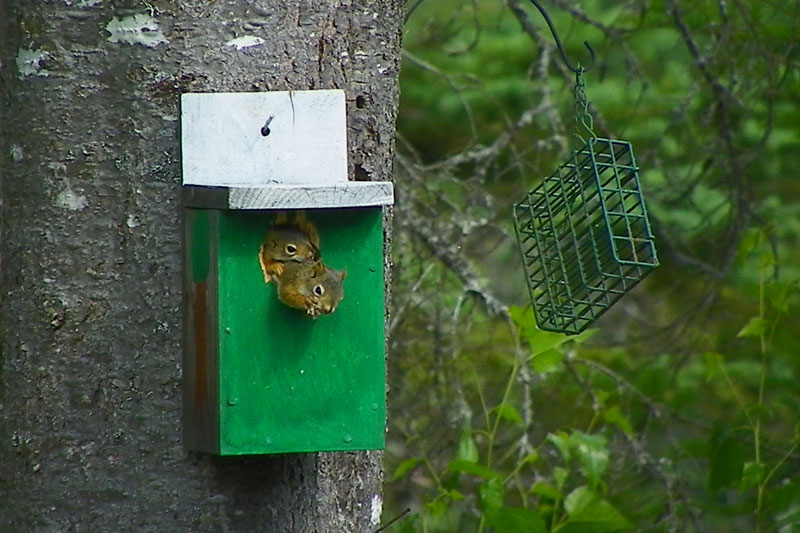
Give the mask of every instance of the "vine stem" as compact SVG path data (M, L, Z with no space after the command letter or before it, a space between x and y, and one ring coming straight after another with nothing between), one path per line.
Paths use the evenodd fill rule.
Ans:
M766 370L766 357L767 353L766 338L766 328L762 327L759 335L760 343L761 360L760 365L760 374L757 405L758 409L755 415L754 442L756 464L761 465L760 441L761 439L761 417L764 400L764 394ZM756 523L756 533L760 533L764 490L766 486L766 478L758 483L757 490ZM765 317L765 281L764 277L765 267L761 266L759 270L759 317L763 324Z
M505 405L507 402L521 364L521 359L520 355L521 349L520 336L521 332L514 327L513 323L509 316L508 322L515 344L515 354L514 363L506 385L500 405ZM495 415L494 423L488 436L487 467L491 469L492 461L492 451L494 442L501 418L500 413L500 408Z
M521 365L524 360L521 356L521 341L520 343L521 330L515 327L510 317L508 317L508 323L511 334L515 344L515 352L514 363L506 385L500 405L506 405L512 388ZM492 427L487 436L487 453L486 464L487 468L491 468L492 462L492 453L495 439L500 423L500 409L497 409ZM485 525L485 514L482 514L478 529L478 533L483 533Z

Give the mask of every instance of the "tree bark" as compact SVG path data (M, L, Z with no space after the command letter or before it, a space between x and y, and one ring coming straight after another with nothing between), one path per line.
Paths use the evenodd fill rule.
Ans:
M179 95L183 92L251 91L338 88L346 90L351 180L391 180L402 6L401 0L161 0L139 1L65 0L50 2L0 1L2 184L2 362L0 384L0 531L371 531L377 528L381 509L382 452L370 452L219 458L183 452L180 431L181 316Z

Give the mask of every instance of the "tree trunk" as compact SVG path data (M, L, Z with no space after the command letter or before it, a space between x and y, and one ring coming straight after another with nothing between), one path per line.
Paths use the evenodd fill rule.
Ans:
M63 0L56 2L0 1L2 145L2 363L0 407L0 531L371 531L377 527L381 508L382 452L368 452L217 458L183 452L180 427L181 317L179 94L183 92L251 91L340 88L347 93L350 179L391 180L402 4L399 0L159 0L141 1Z

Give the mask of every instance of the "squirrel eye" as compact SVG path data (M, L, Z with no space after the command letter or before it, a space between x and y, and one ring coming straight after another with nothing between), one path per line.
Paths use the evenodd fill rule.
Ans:
M324 287L321 285L316 285L313 290L314 293L318 296L322 296L324 293Z
M291 244L287 244L285 248L286 253L290 255L294 255L297 251L297 249L295 245Z

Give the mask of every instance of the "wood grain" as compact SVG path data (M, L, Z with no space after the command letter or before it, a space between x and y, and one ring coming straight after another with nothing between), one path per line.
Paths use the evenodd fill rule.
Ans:
M371 207L394 204L393 186L392 182L347 182L333 185L304 185L278 184L260 187L209 187L188 185L183 187L183 199L185 207L243 210L300 209L323 208Z

